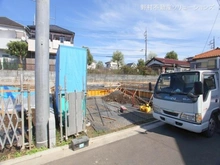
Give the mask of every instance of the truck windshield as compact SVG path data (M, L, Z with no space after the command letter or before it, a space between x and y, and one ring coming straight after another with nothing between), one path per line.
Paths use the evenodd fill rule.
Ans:
M194 82L198 82L199 80L199 72L180 72L176 73L173 73L161 74L155 86L154 95L154 97L162 99L175 101L180 102L194 102L195 100L196 99L192 99L194 91Z

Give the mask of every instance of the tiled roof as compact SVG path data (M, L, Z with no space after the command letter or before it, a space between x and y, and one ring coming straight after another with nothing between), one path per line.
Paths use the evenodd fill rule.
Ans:
M162 62L160 63L169 64L173 64L181 66L189 66L189 62L187 61L181 61L173 59L163 58L153 58L156 60Z
M216 49L205 52L197 55L193 58L194 60L197 59L201 59L215 57L220 57L220 48L216 48Z
M14 21L13 21L6 17L0 17L0 25L14 27L20 28L24 28L24 26Z
M135 65L135 63L128 63L125 65L130 66Z
M75 33L66 29L63 28L56 25L50 25L50 32L60 33L74 35ZM34 25L29 25L28 28L32 30L35 30L36 26Z

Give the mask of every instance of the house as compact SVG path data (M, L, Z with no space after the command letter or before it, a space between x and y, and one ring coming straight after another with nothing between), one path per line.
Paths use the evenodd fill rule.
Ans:
M91 65L87 65L87 69L96 69L96 63L94 62L92 62Z
M193 69L198 69L196 68L203 69L212 69L217 68L218 65L219 67L220 59L220 48L216 47L218 48L199 54L194 56L192 61L190 63L190 68Z
M1 58L8 58L13 59L11 58L15 56L11 56L5 53L5 49L7 49L7 44L11 41L26 41L28 44L28 55L27 53L25 64L26 70L34 70L35 68L35 39L36 27L35 25L25 26L22 25L8 18L4 17L0 17L0 59L2 62ZM49 37L49 60L50 70L53 71L55 70L55 65L56 53L58 48L60 44L71 46L73 46L75 33L66 29L63 28L56 25L50 25L49 30L50 30Z
M13 56L10 55L5 52L5 49L9 48L7 46L7 44L11 41L25 41L27 40L29 36L28 29L24 26L6 17L0 17L0 59L2 64L4 58L5 59L8 61L17 61L17 57Z
M49 30L50 30L49 35L49 56L50 70L53 71L55 70L55 65L56 53L58 49L59 45L63 45L72 46L74 45L74 39L75 33L66 29L63 28L56 25L50 25ZM34 70L35 66L35 42L36 26L34 25L30 25L28 26L27 26L30 32L30 36L27 41L28 43L28 54L26 60L26 69L29 70Z
M118 66L117 62L110 61L105 63L106 64L106 68L109 69L119 69Z
M159 73L164 73L169 72L180 71L189 70L190 66L190 63L187 61L182 61L173 59L161 58L153 57L155 58L153 58L149 61L146 64L146 66L158 72Z
M136 68L138 66L134 63L129 63L125 65L132 68Z

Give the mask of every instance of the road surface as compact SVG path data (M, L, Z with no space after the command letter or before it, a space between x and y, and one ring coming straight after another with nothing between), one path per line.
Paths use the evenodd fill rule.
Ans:
M53 165L110 165L220 165L220 134L216 133L212 138L207 138L199 134L192 133L169 125L164 124L164 125L158 127L150 130L146 132L145 131L141 131L137 134L118 141L73 155L54 161L48 163L46 164Z

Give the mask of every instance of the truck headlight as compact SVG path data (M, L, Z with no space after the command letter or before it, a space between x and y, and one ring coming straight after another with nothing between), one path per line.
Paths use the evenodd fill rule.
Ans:
M182 113L180 117L181 119L192 122L201 123L202 121L202 115L199 113L194 114L186 113Z
M160 107L153 105L153 111L157 113L162 113L162 109Z
M183 113L182 113L180 117L181 119L193 122L195 122L195 114Z

